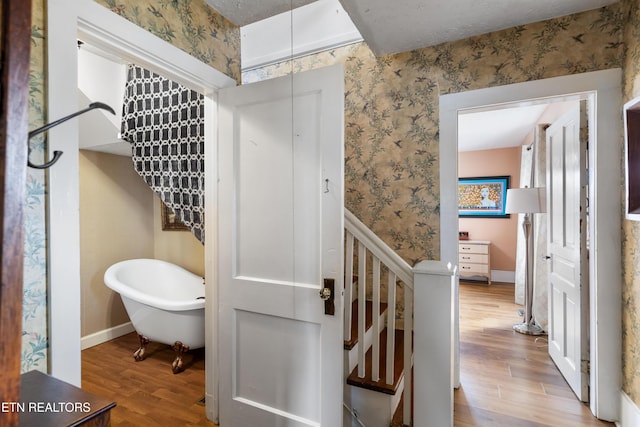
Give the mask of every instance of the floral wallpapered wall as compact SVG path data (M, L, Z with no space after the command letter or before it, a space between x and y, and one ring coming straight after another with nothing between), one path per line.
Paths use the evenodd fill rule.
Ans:
M240 77L240 30L212 9L202 0L126 0L120 1L96 0L100 3L213 67L239 81ZM34 370L47 371L47 252L47 235L45 211L46 207L46 183L44 173L29 168L27 179L25 218L24 291L23 304L23 341L21 357L21 368L23 372ZM32 22L29 115L29 129L37 128L47 122L46 99L46 0L32 0ZM42 163L46 142L45 135L40 135L31 141L31 158L34 163Z
M640 7L636 0L627 0L604 8L391 56L375 58L365 44L358 44L243 73L243 84L336 63L343 63L345 68L345 175L346 206L411 264L422 259L437 259L439 255L439 167L438 152L438 97L444 94L578 73L621 67L625 72L625 101L640 95ZM624 221L623 346L623 389L640 407L640 224Z
M421 259L437 259L439 255L438 132L438 98L441 94L623 66L625 73L624 101L640 95L640 11L636 1L626 0L605 8L392 56L376 58L363 43L303 58L292 64L281 64L245 74L242 81L249 82L288 73L292 67L297 71L341 62L345 65L346 206L412 264ZM239 31L199 0L187 1L94 0L239 81ZM45 180L41 173L30 170L28 178L26 218L23 370L46 369L46 234L44 214ZM640 407L640 225L625 220L623 227L624 273L623 306L623 389ZM42 125L45 116L44 49L45 43L44 0L33 0L32 57L30 100L30 129ZM34 161L42 157L43 141L37 140L32 143ZM623 62L624 40L628 59Z
M623 53L622 36L623 14L618 5L440 45L376 59L364 42L243 73L243 84L299 71L343 62L345 70L345 178L346 206L412 265L421 259L439 259L439 109L439 95L576 73L620 67Z
M27 174L26 203L24 213L25 232L24 253L23 305L21 367L22 372L33 370L47 371L47 266L45 214L45 177L43 172L28 167ZM46 123L45 100L46 93L45 76L45 49L46 45L43 0L32 0L32 21L29 96L29 129L37 128ZM31 152L30 159L37 164L41 164L44 157L44 136L40 135L30 141Z
M240 29L206 4L204 0L153 0L149 1L131 0L93 0L146 30L197 58L238 81L240 77Z
M635 404L640 407L640 222L623 220L623 243L622 247L623 261L622 320L623 357L622 364L623 391L628 394ZM640 6L636 0L624 1L627 17L624 34L625 49L626 51L624 69L623 103L640 96Z

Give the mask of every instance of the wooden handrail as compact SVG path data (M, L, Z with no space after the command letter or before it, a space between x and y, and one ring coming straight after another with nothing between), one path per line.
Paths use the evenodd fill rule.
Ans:
M413 274L412 267L396 253L383 241L356 217L355 215L345 208L345 228L356 237L357 240L363 243L370 252L374 255L396 275L409 289L413 289Z

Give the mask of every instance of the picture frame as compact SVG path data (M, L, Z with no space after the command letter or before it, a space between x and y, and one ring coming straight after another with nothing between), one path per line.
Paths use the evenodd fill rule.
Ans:
M185 225L171 209L160 199L161 207L162 231L189 231L189 227Z
M485 218L509 218L511 215L505 212L507 190L510 185L510 176L489 176L485 177L461 177L458 181L458 217Z
M640 97L637 97L623 105L624 135L625 187L625 217L627 220L640 221Z

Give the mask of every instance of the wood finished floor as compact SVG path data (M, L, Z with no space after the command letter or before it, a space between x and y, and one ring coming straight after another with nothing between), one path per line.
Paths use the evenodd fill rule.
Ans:
M614 426L594 418L586 405L578 401L547 355L546 341L513 332L512 325L518 322L517 307L513 302L513 285L494 282L491 286L475 283L469 284L462 282L460 286L461 388L455 391L455 427L551 427ZM116 401L117 405L112 412L112 425L141 427L162 425L167 427L200 426L216 426L205 418L205 408L197 402L204 396L205 383L204 370L204 354L202 350L191 352L185 358L187 370L174 376L170 367L174 354L170 347L152 342L149 346L147 359L136 363L132 356L139 343L134 333L82 351L82 386L87 391Z
M546 335L542 338L518 334L512 330L512 325L522 320L515 311L522 307L513 303L514 288L512 284L496 283L460 282L460 337L461 359L461 388L455 391L455 427L488 426L503 427L551 427L614 426L614 424L600 421L593 417L587 405L579 402L548 356Z
M140 362L134 361L133 354L138 347L138 340L135 332L119 338L82 351L82 388L91 393L116 401L117 405L111 412L111 426L138 427L156 426L171 427L204 426L217 426L205 418L205 407L198 402L205 396L204 349L189 351L184 358L186 370L174 376L171 369L171 363L176 355L169 346L153 342L148 345L146 359Z

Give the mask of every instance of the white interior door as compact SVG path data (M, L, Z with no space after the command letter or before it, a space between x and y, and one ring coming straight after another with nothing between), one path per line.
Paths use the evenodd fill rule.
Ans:
M341 426L342 415L343 233L343 71L340 65L224 90L219 95L219 300L220 424L226 427L287 426ZM319 297L326 278L335 281L334 315L325 315L325 302Z
M549 271L549 354L577 396L583 401L588 401L588 361L589 357L588 340L588 281L586 237L587 233L586 214L586 152L588 139L586 129L586 101L582 101L547 129L547 204Z

